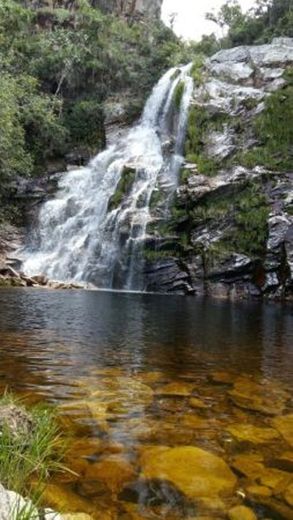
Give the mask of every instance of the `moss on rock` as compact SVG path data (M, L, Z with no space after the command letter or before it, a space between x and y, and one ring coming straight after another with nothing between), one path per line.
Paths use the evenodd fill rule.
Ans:
M111 197L109 201L108 207L108 211L113 211L111 210L117 209L122 202L126 195L130 193L133 183L135 179L136 171L133 167L125 166L122 171L121 176L116 188L115 193Z

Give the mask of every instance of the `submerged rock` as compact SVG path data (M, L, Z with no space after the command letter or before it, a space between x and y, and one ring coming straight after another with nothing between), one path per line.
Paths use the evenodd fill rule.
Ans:
M265 469L259 480L261 484L270 488L274 490L274 494L278 494L284 492L288 485L292 480L292 475L289 473L273 468L265 468Z
M207 451L191 446L184 446L175 448L161 447L142 448L141 452L140 461L142 471L141 476L148 479L164 479L171 482L175 487L189 498L194 499L201 497L216 497L223 493L226 494L232 493L236 482L236 478L223 459Z
M135 479L135 471L132 465L126 460L120 456L114 455L101 459L98 463L90 464L86 473L85 478L89 480L97 480L105 483L110 490L114 493L121 491L126 484Z
M90 515L94 515L96 511L96 506L88 500L81 497L64 486L60 485L51 484L47 484L43 491L42 498L42 502L49 505L56 510L61 511L66 511L69 513L78 513L83 512Z
M278 432L272 428L263 428L255 426L251 424L235 424L227 427L227 431L240 442L247 442L253 444L260 444L272 442L280 437Z
M233 390L229 391L229 395L234 404L235 404L241 408L252 410L268 415L277 415L282 413L286 406L286 402L290 396L289 394L273 383L269 382L264 382L263 384L259 384L249 378L243 377L239 377L234 382Z
M198 409L205 409L209 408L209 405L202 400L202 399L195 397L191 397L189 401L189 405L193 408Z
M159 387L156 391L157 394L161 395L180 396L184 397L190 395L195 387L195 385L191 383L182 382L178 381L179 382L175 382L169 383L162 387Z
M229 520L257 520L257 517L253 511L253 510L245 506L236 506L229 510L228 515Z
M231 464L232 468L242 475L243 475L253 480L258 479L264 472L264 465L263 458L261 454L247 453L249 454L242 454L235 456L232 460Z
M293 507L293 482L289 484L284 493L284 497L286 502L287 502L289 506Z
M291 447L293 447L293 414L289 414L274 418L272 421L272 425L277 429Z

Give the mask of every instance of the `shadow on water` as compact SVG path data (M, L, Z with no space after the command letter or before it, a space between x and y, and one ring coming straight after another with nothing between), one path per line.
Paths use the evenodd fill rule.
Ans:
M288 306L243 302L232 303L199 299L142 294L82 291L65 292L14 289L0 291L0 383L2 388L9 387L21 395L28 394L30 401L45 401L57 405L64 430L72 436L72 449L67 462L77 475L59 477L48 484L47 502L56 508L67 503L70 511L87 512L95 518L130 520L157 518L172 520L202 516L225 518L226 510L241 501L234 488L219 497L217 493L203 497L186 489L181 467L163 469L152 461L152 449L187 447L200 448L218 456L229 465L238 480L236 487L245 489L249 504L261 518L287 518L289 505L285 489L277 494L274 488L286 477L288 469L279 462L272 473L272 460L281 460L281 454L290 451L290 440L272 428L273 421L280 416L287 417L290 410L289 393L291 389L293 352L292 309ZM257 456L267 475L257 479L234 462L242 454ZM253 428L269 428L274 432L270 441L255 442L255 430L243 433L232 429L244 423L251 424ZM260 485L268 490L265 498L246 490ZM194 471L191 463L190 480Z

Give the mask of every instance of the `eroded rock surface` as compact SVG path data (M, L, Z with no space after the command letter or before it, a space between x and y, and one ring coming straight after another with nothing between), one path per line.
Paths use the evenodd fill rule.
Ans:
M200 173L195 157L192 163L187 161L183 168L184 177L176 191L176 233L169 237L176 255L171 254L162 260L157 252L158 259L147 263L145 271L149 289L154 291L206 294L222 298L292 298L293 245L292 189L293 171L278 171L259 165L255 156L250 167L241 164L240 156L258 146L253 127L256 117L264 111L266 99L274 92L279 91L287 85L285 73L293 64L293 38L274 38L271 44L255 46L242 46L232 49L222 50L207 60L203 68L201 81L195 83L191 109L200 110L199 122L208 118L209 130L202 145L207 174ZM253 248L254 237L245 232L245 212L244 199L252 201L255 196L259 201L259 210L252 208L258 220L263 210L262 230L264 246L262 251ZM154 210L155 217L159 219L159 212ZM157 232L157 244L161 244L160 239ZM235 215L239 225L235 225ZM242 232L243 240L239 240Z

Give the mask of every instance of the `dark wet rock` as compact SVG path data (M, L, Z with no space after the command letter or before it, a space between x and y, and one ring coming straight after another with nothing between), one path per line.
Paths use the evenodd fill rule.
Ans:
M211 263L207 263L201 252L217 246L227 231L234 224L227 213L220 220L211 218L192 223L193 229L190 234L191 251L179 260L162 260L153 262L151 268L147 267L147 278L150 272L152 290L159 291L168 285L174 275L187 283L184 290L184 284L179 288L186 293L207 294L216 297L233 299L244 298L260 298L265 297L279 299L291 296L293 285L293 217L289 214L292 203L291 191L292 175L268 172L262 168L247 169L242 167L235 167L212 178L192 173L183 185L177 190L177 200L179 207L197 208L198 203L211 205L220 197L224 199L241 193L247 182L254 178L257 182L262 182L271 207L268 222L268 234L265 258L261 258L235 252L217 255ZM182 221L182 233L190 223L185 217ZM176 276L173 270L176 264Z
M274 456L270 461L270 466L275 467L281 470L291 472L293 473L293 452L291 451L286 451L277 456Z
M47 277L44 275L36 275L31 277L31 280L37 284L43 286L47 285L49 281L48 277Z
M194 292L190 284L190 278L189 274L181 269L178 261L171 257L169 258L163 259L156 262L150 262L146 264L145 273L147 284L146 289L151 292L173 292L185 294Z
M274 497L262 497L258 496L258 502L264 506L267 516L268 517L272 516L273 518L277 518L281 520L293 520L293 512L292 507Z
M188 504L188 502L182 493L170 482L166 480L157 478L159 479L140 479L129 485L124 487L123 491L119 494L119 499L128 502L138 503L142 506L146 507L150 506L158 506L166 504L172 509L179 510L187 514L192 511L192 506Z

